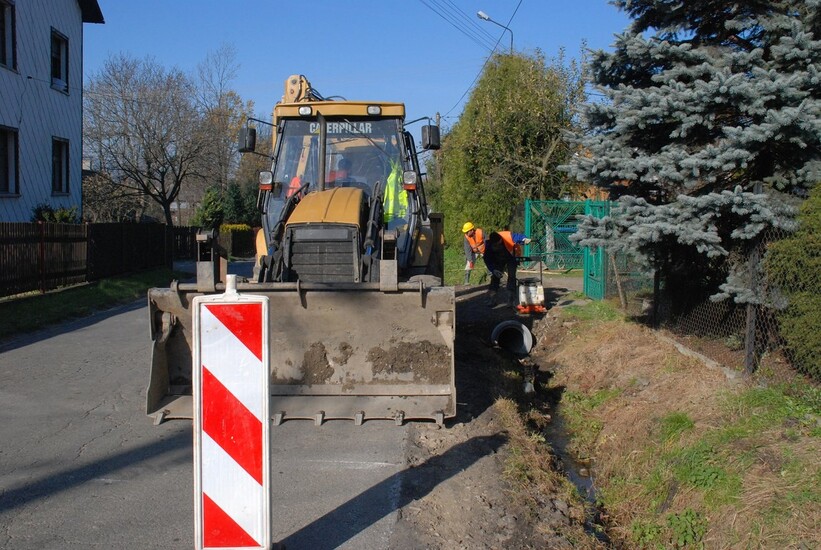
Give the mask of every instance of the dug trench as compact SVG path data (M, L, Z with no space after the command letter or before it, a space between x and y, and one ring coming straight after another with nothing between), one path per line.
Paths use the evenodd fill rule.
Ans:
M561 425L554 417L561 391L549 391L549 373L541 370L531 357L522 359L492 344L493 328L506 321L516 320L538 335L541 347L550 339L544 327L551 315L520 315L507 305L487 306L486 287L457 287L457 329L455 347L457 415L440 428L433 423L411 423L407 443L407 470L402 479L400 517L390 548L401 550L424 548L443 549L611 548L597 523L598 513L586 497L591 493L585 465L577 463L565 451ZM561 307L561 299L576 289L579 279L557 278L545 281L546 307ZM550 480L530 478L522 467L522 453L534 453L533 448L516 444L519 439L534 444ZM538 391L526 394L524 384L532 375ZM511 427L511 416L523 419L523 431Z

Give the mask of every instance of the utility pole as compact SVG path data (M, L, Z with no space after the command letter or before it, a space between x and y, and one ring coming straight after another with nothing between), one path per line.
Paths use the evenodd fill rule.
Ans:
M442 182L441 152L441 149L435 151L436 164L437 180L437 185L441 186ZM439 112L437 112L435 117L436 125L440 132L440 140L441 138L441 117Z

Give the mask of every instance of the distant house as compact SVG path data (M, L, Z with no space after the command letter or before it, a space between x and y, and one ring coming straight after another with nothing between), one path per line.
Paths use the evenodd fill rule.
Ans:
M80 215L82 206L82 131L83 23L105 23L97 0L0 0L0 222L30 222L33 207L45 203L55 209L75 207Z

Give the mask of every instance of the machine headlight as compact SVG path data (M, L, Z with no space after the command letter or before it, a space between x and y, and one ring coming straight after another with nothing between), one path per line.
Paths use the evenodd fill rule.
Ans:
M412 171L403 171L403 189L407 191L416 191L417 185L417 172L410 170Z

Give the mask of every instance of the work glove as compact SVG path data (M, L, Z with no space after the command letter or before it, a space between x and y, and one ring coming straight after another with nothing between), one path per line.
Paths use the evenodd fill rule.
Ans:
M465 270L472 270L474 267L474 263L470 261L467 261L465 266Z
M524 244L529 244L533 241L529 238L524 238L523 241Z

